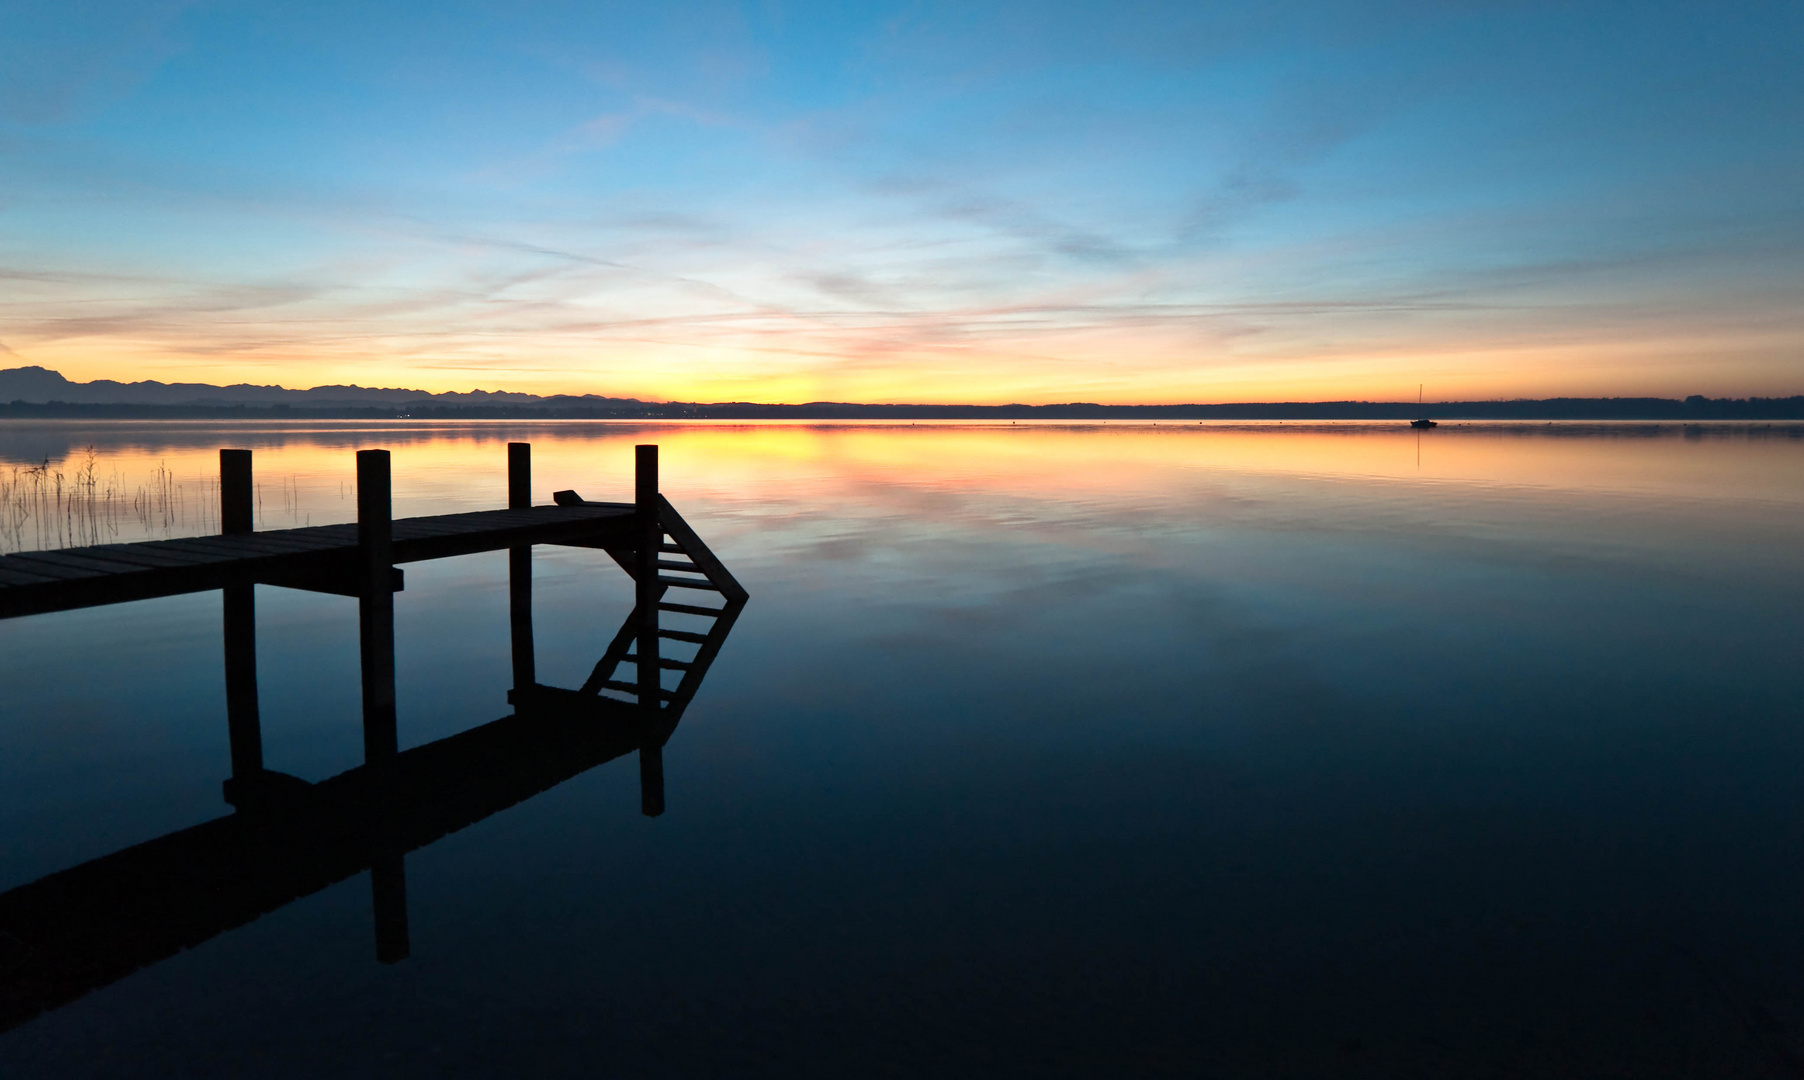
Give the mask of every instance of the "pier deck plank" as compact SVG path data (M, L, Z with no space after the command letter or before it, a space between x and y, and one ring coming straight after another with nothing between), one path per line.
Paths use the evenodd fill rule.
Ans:
M341 581L351 590L359 573L357 525L341 524L39 551L0 556L0 618L208 590L243 583L287 584L300 580ZM553 505L398 519L393 522L393 561L397 564L538 544L634 545L632 504L586 503L573 506Z

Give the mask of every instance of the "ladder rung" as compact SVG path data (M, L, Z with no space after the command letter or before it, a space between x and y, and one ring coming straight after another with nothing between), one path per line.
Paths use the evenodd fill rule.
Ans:
M601 683L602 687L632 694L637 695L639 690L638 685L615 680L608 680ZM660 688L658 692L660 697L667 699L674 698L675 692Z
M687 671L692 666L689 662L660 658L659 665L663 669ZM621 662L632 663L637 667L637 657L633 653L622 657Z
M656 568L685 571L700 574L702 570L692 562L683 562L660 559L656 561Z
M687 631L671 630L659 630L659 636L679 641L701 644L705 644L709 638L705 635Z
M662 584L672 587L685 588L717 592L721 591L716 585L704 579L695 579L681 578L660 574L657 579Z
M658 610L709 617L717 617L726 609L705 607L672 602L658 602Z
M686 553L684 548L680 545L667 543L659 545L660 552L677 553Z

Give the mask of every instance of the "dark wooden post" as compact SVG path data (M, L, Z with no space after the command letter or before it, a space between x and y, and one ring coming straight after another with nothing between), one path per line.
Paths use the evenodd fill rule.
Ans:
M359 559L362 584L359 602L365 765L381 768L394 761L398 752L395 683L392 532L392 486L390 453L385 450L373 449L356 452ZM410 955L403 856L381 852L370 867L377 961L394 964ZM384 789L376 813L387 811Z
M223 588L223 625L226 697L232 776L245 781L261 772L263 767L256 668L254 584L230 584ZM221 531L228 536L253 532L252 451L244 449L220 449Z
M378 962L390 964L405 960L410 956L410 948L403 854L384 854L378 856L370 867L376 942L376 954Z
M531 545L521 545L509 549L510 621L514 688L522 691L536 684L532 619L532 594ZM531 509L530 443L508 443L508 507L514 510Z
M508 443L508 509L527 509L531 507L531 443L516 443Z
M636 663L639 701L649 720L655 720L660 701L659 638L658 604L662 591L657 564L663 535L658 510L658 446L640 444L636 449L635 492L638 532L638 544L635 558L636 598L638 615Z
M252 451L245 449L220 449L221 517L222 533L230 535L253 532L254 527L254 504L252 466Z
M636 574L636 601L638 618L636 660L638 693L645 736L639 750L643 813L650 817L663 813L664 805L660 728L661 686L658 604L663 592L658 569L663 533L659 512L658 447L653 444L636 446L635 494L639 539L635 560Z
M392 580L392 512L390 455L388 450L373 449L356 452L359 556L362 581L359 603L361 664L365 757L367 764L384 763L394 758L398 750L395 686L394 619Z

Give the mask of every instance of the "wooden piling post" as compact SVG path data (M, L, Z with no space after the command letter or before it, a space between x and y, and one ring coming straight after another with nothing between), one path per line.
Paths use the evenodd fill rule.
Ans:
M661 732L658 724L661 705L661 679L658 604L663 592L657 564L664 535L659 513L658 446L638 445L635 458L635 502L637 517L638 548L635 554L636 601L638 618L636 660L638 696L646 735L639 749L642 809L647 816L658 816L664 809Z
M365 765L381 768L394 761L399 751L396 712L392 565L392 485L390 453L385 449L358 450L356 457L359 558L362 586L359 602ZM370 866L377 961L392 964L410 956L403 856L383 852Z
M254 530L254 501L252 467L252 452L247 449L221 449L219 453L220 462L221 514L222 533L227 535L249 533Z
M516 690L523 690L536 684L536 676L532 622L532 545L520 545L509 549L509 601L513 675L513 684ZM514 510L531 509L531 467L529 443L508 443L508 508Z
M394 616L392 582L392 513L390 453L386 450L374 449L356 452L359 561L363 587L359 598L361 667L365 757L366 764L376 765L392 760L398 751L395 694Z
M243 781L260 773L263 767L256 668L254 585L250 583L228 584L222 590L224 654L227 715L232 777ZM252 451L244 449L220 449L221 532L226 535L245 534L253 531Z
M508 509L529 509L531 505L531 443L512 442L508 444Z
M638 541L635 557L636 601L639 618L636 662L639 703L649 719L654 721L660 704L659 625L657 606L662 593L657 564L663 535L658 506L658 446L640 445L636 447L635 498Z

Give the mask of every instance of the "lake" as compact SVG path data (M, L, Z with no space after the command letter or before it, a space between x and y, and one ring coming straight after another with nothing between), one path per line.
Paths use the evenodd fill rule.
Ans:
M129 1076L1799 1076L1804 1058L1804 425L1471 424L1418 433L1396 424L29 423L0 422L0 551L218 532L217 448L254 450L259 530L355 520L354 449L392 450L396 517L505 506L507 441L532 442L536 500L568 487L591 499L631 500L633 444L660 444L664 492L752 595L663 754L667 811L646 818L632 760L603 763L405 856L409 959L377 962L367 873L299 898L0 1034L0 1076ZM219 594L200 594L0 621L0 891L221 816L228 761ZM401 746L425 745L509 714L508 557L495 553L409 565L395 608ZM316 781L361 763L356 600L257 587L263 753L269 767ZM533 599L540 682L580 685L632 606L632 583L602 551L539 547ZM32 948L0 924L0 986Z

